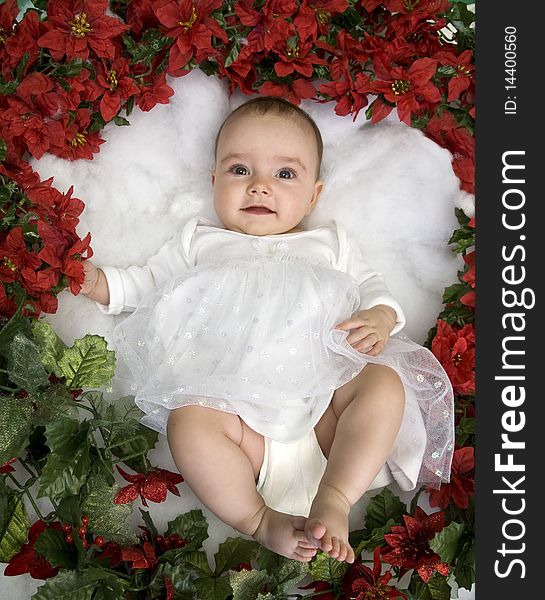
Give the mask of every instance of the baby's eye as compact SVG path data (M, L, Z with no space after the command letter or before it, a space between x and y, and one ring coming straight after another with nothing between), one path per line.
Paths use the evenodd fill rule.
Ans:
M230 167L229 171L237 175L242 175L247 174L247 168L242 165L232 165L234 166Z
M282 178L287 179L291 179L295 177L296 176L296 172L292 169L283 169L279 171L279 177Z

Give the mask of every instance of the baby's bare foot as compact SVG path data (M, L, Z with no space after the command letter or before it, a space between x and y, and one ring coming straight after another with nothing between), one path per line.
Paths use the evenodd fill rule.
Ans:
M354 552L348 541L349 528L348 519L350 504L344 495L334 488L326 484L320 486L312 505L304 530L309 542L339 561L354 562Z
M253 536L258 542L266 548L282 556L304 562L309 562L316 553L318 549L309 542L303 530L305 526L306 518L301 516L294 516L276 511L266 506L262 518L258 527Z

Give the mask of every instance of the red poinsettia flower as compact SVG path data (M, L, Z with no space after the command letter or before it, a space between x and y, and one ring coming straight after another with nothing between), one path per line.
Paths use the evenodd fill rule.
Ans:
M37 39L46 32L46 26L44 22L40 22L38 13L34 10L27 10L22 20L15 25L15 31L10 36L9 29L2 30L2 25L0 25L0 58L1 72L6 80L11 80L11 73L20 63L26 53L30 54L28 60L23 70L23 77L28 73L39 58L40 48L37 43ZM17 2L11 0L1 5L0 6L0 11L9 4L12 3L17 7ZM19 10L16 8L16 14Z
M377 547L374 552L372 570L367 566L362 564L361 558L358 558L350 567L343 580L343 589L347 598L358 600L379 600L391 598L399 598L407 600L407 596L399 590L388 585L393 574L389 571L381 575L382 569L382 564L380 558L381 547Z
M3 284L0 284L0 316L11 318L17 309L17 305L13 296L13 295L8 296L5 288Z
M33 157L39 159L54 144L59 144L64 136L62 124L40 113L33 101L28 102L14 95L7 98L9 107L0 114L0 126L3 130L3 134L8 140L18 136Z
M114 500L115 504L125 504L134 501L139 495L144 506L148 506L146 500L147 499L157 503L165 501L167 496L167 491L171 491L175 495L180 496L180 492L175 485L184 481L180 474L171 472L167 470L159 468L153 468L147 474L137 473L133 475L127 473L121 468L117 466L119 473L132 484L122 488L117 494Z
M424 12L430 15L445 12L449 4L448 0L383 0L381 3L392 13L401 13ZM363 0L361 4L365 4Z
M13 282L19 279L21 270L26 267L32 271L37 270L41 265L41 261L36 254L27 250L22 227L15 227L9 231L4 241L0 245L0 280L7 283Z
M47 25L48 31L37 40L38 46L48 49L55 60L61 60L65 55L68 62L75 58L88 59L91 49L98 57L114 59L117 55L114 43L114 38L130 28L119 19L105 15L108 5L108 0L51 0L47 7L48 15Z
M174 95L174 90L166 82L166 71L164 71L159 75L154 77L149 84L141 86L136 101L136 103L142 111L147 112L156 106L156 104L169 104L169 98Z
M447 101L451 102L459 98L461 94L469 88L474 82L474 77L475 69L473 57L473 52L470 50L466 50L458 56L452 52L442 51L435 54L434 58L438 60L441 65L447 65L455 68L455 75L449 80Z
M23 545L17 554L12 557L4 571L4 575L9 576L13 576L28 573L35 579L46 579L54 576L59 572L60 567L53 568L50 562L44 557L36 552L34 545L38 537L49 527L62 531L62 527L60 523L54 522L48 525L44 522L40 520L32 525L28 532L28 542Z
M431 81L432 76L436 73L437 61L429 58L422 58L417 60L407 69L403 67L392 67L385 53L378 52L373 59L377 79L373 83L373 89L375 93L381 93L387 101L397 105L397 110L400 120L411 126L411 113L430 103L440 102L441 97L439 91ZM387 116L392 110L393 106L385 104L378 97L373 104L372 115L372 123L378 122Z
M129 64L126 58L120 57L113 61L108 68L104 60L100 63L97 62L96 67L97 75L95 80L90 80L87 85L88 95L89 100L94 101L100 96L100 111L104 121L108 122L115 117L128 98L139 93L139 88L130 74Z
M453 327L440 318L437 322L437 332L432 342L432 352L441 363L451 381L455 392L461 394L472 394L475 390L475 332L473 324L468 324L461 328Z
M412 516L403 515L405 526L392 526L389 533L384 536L388 546L381 549L382 559L392 565L401 567L403 573L410 569L415 569L426 584L436 571L445 576L449 574L448 564L442 563L439 556L429 546L429 541L445 527L445 519L443 511L428 515L418 506Z
M159 27L159 22L154 12L154 7L157 3L157 0L133 0L127 5L126 20L130 26L131 32L139 36L142 31Z
M89 232L84 239L75 241L73 245L66 251L61 269L60 269L67 277L72 294L76 295L80 292L84 279L84 270L82 261L92 257L93 252L90 246L91 236Z
M99 146L106 141L101 138L98 133L89 133L88 128L90 125L91 113L89 109L85 108L80 108L72 113L73 121L69 114L64 117L64 125L63 138L61 143L56 143L51 145L49 152L56 155L69 160L76 160L81 158L85 158L89 160L93 160L93 154L99 152Z
M274 49L278 55L278 59L274 66L276 72L279 77L285 77L297 72L306 77L312 77L314 64L327 64L327 61L318 57L313 53L314 45L308 42L295 42L291 45L285 42L275 44Z
M272 96L282 97L294 104L299 105L301 100L304 99L314 98L316 91L314 87L310 81L301 79L297 79L289 84L282 84L270 81L266 81L259 89L260 94Z
M428 488L429 494L429 501L431 506L446 509L451 501L460 509L467 509L469 505L469 497L474 495L475 491L474 470L475 470L474 453L474 447L464 447L455 450L452 463L450 483L443 483L439 490Z
M153 545L148 541L144 541L141 547L121 548L121 560L132 563L131 568L134 569L151 569L158 563Z
M335 113L341 116L349 114L354 114L353 120L355 121L361 109L365 107L368 103L367 94L369 91L372 83L368 75L363 73L357 73L355 81L351 79L347 71L346 76L348 79L339 80L326 84L321 85L319 89L320 92L338 101L335 107Z
M349 6L347 0L304 0L299 8L298 14L293 21L296 27L299 36L302 41L309 40L315 41L318 36L326 36L329 30L329 23L331 18L338 14L342 14Z
M166 4L163 4L154 9L158 20L167 28L165 35L174 39L174 43L170 50L168 73L174 76L195 56L197 62L207 58L207 54L212 45L211 39L212 35L226 43L229 41L225 32L214 18L209 14L222 5L221 0L204 0L198 3L191 0L174 0Z
M440 51L443 47L437 32L446 26L446 19L437 19L427 12L420 12L404 14L399 12L385 16L385 24L387 28L387 36L393 41L398 40L403 42L410 51L411 58L416 56L429 57L435 58L434 54Z
M4 474L6 473L13 472L16 470L10 465L13 463L18 459L15 457L7 461L1 466L0 467L0 473ZM0 290L3 289L3 286L0 286Z
M296 29L293 23L286 20L295 14L297 7L295 0L268 0L262 8L258 11L253 8L254 0L242 0L235 4L235 12L241 24L252 29L248 35L248 43L255 52L272 49L275 43L284 41L291 37L296 35Z
M255 65L259 64L262 58L262 53L258 53L246 41L235 60L226 67L224 58L222 54L216 50L210 55L215 58L219 68L219 74L221 78L226 78L229 83L230 95L238 86L245 95L252 95L256 92L253 87L257 79Z

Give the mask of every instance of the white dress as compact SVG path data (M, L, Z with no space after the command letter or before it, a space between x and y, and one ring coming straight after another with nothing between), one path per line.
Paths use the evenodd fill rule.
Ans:
M170 410L187 405L201 405L237 414L253 429L270 439L288 443L304 437L315 426L326 409L334 391L357 375L367 363L384 364L396 370L405 386L406 404L404 418L388 464L394 474L416 468L404 465L413 447L417 456L417 469L410 479L432 484L448 480L453 448L453 395L448 377L432 353L397 332L405 325L402 310L386 289L381 274L366 266L357 248L350 245L343 230L333 222L307 231L269 236L252 236L224 229L198 216L191 221L143 267L102 267L110 288L110 306L101 310L113 315L127 309L135 311L114 329L114 343L122 371L131 379L137 405L147 414L141 422L164 434ZM334 327L357 311L379 304L389 305L397 312L398 320L388 344L380 355L372 358L353 349L346 341L347 333Z

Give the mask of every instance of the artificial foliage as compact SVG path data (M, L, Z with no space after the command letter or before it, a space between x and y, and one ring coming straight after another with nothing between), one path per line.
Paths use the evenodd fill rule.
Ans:
M435 490L421 488L408 507L387 488L370 500L362 527L349 535L357 556L355 564L340 563L320 552L308 565L280 557L245 538L230 538L221 543L211 563L203 549L209 528L200 509L177 516L159 532L145 506L183 492L183 477L151 464L148 454L157 444L157 434L139 423L140 413L128 397L109 403L102 396L115 371L115 356L100 336L88 335L68 347L40 317L57 311L57 295L66 289L77 295L83 281L83 261L92 256L89 233L82 239L75 230L85 202L55 189L52 177L44 182L27 161L47 152L69 160L92 159L104 142L100 131L109 120L126 127L134 107L147 112L174 95L167 78L183 76L195 68L228 81L230 91L286 97L297 105L303 99L328 103L337 114L355 118L362 109L376 123L395 110L403 122L419 130L452 153L452 166L464 191L474 193L474 15L461 0L201 0L44 0L26 1L6 0L0 4L0 477L0 559L7 564L5 575L28 574L43 581L33 599L111 600L116 599L281 600L306 596L327 600L397 598L412 600L448 600L456 586L470 589L474 581L475 222L457 208L458 226L449 243L465 262L457 281L444 291L444 306L426 342L447 371L455 390L456 444L450 482ZM141 512L141 524L136 532L126 522L135 507ZM432 509L428 515L418 504L423 493Z

